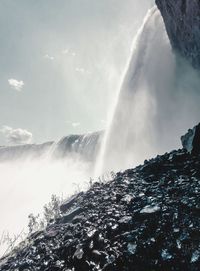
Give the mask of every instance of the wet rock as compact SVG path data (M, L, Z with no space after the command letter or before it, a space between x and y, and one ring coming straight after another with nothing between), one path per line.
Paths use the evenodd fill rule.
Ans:
M131 195L127 195L125 196L120 200L123 202L127 204L130 204L134 199L135 198Z
M192 263L198 262L200 259L200 250L197 250L192 253L191 262Z
M133 243L128 243L127 248L128 252L130 255L134 255L136 252L137 248L137 244Z
M199 41L200 33L200 2L196 0L156 0L156 4L160 10L164 20L167 32L173 48L180 54L185 58L190 61L195 68L200 68L200 45Z
M81 193L79 193L73 196L69 199L64 202L60 207L60 211L62 212L66 212L69 208L71 208L76 201L77 201L78 197L81 197L79 196L83 195L82 191Z
M161 210L159 206L155 206L147 205L149 206L145 206L140 212L140 214L148 215L149 214L154 214L160 211Z
M72 221L72 219L82 213L83 209L79 207L78 207L74 209L70 212L64 215L61 221L63 223L68 223Z
M83 258L84 253L81 245L78 245L76 250L74 254L74 258L75 257L80 260L81 259Z
M192 129L189 129L187 133L183 136L181 138L182 144L184 149L185 149L191 154L200 154L200 124L199 124Z
M170 252L166 249L163 249L161 255L163 260L166 261L171 260L173 257Z
M132 222L132 217L130 216L125 216L121 218L118 222L120 224L128 224Z

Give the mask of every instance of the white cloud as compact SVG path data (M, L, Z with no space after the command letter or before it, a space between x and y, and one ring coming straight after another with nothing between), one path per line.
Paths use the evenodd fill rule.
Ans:
M75 70L77 72L84 74L90 74L90 71L86 70L87 69L77 67Z
M70 52L68 51L70 50L66 49L62 51L62 54L68 54Z
M80 124L79 122L73 122L72 125L75 129L77 127L81 125Z
M76 68L76 72L85 73L85 70L82 68Z
M70 121L69 120L65 122L67 125L70 125L75 128L81 125L81 123L80 122L76 122Z
M54 57L49 55L50 54L47 54L43 57L49 59L50 60L54 60Z
M23 80L19 81L15 79L11 78L12 79L8 79L8 82L11 87L16 90L20 92L22 89L24 85L24 82L22 81Z
M68 55L74 57L77 55L75 51L70 50L72 49L67 49L67 48L61 51L61 53L65 55Z
M3 126L1 130L0 128L0 132L4 135L7 142L14 145L17 144L26 144L31 143L33 137L31 132L28 131L20 128L14 129L8 126Z

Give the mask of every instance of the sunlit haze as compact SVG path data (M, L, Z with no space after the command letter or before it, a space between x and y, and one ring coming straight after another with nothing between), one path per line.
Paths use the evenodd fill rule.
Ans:
M91 0L27 1L1 0L0 5L0 34L1 38L0 55L1 62L0 73L1 90L0 95L0 145L13 144L8 139L3 129L4 125L13 129L22 129L32 134L32 142L39 143L51 140L56 140L65 135L72 133L80 133L99 130L106 127L107 114L113 98L118 88L121 75L130 52L132 40L146 12L151 5L150 0L126 0L126 4L119 0L105 0L97 1Z

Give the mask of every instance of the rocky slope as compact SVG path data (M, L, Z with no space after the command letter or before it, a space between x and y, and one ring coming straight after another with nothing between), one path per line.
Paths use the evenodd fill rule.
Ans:
M189 60L195 68L200 68L200 0L156 0L156 4L160 10L164 20L167 32L173 48L179 52L183 56Z
M116 271L128 270L143 271L169 270L194 271L200 270L200 155L192 155L183 150L177 150L155 158L134 169L130 169L116 175L112 180L106 183L96 182L87 192L76 195L61 206L62 214L60 218L48 225L44 231L36 232L30 237L27 245L1 261L0 270L27 271L40 270L49 271L66 270L82 271L93 270Z

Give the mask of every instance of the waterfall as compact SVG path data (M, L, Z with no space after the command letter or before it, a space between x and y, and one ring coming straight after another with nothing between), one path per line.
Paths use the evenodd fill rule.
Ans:
M72 135L66 136L60 139L58 142L53 144L51 149L50 150L49 155L53 158L63 158L69 156L76 158L75 157L77 156L82 159L86 161L94 161L96 158L99 149L102 136L103 133L100 131L101 132L86 133L88 134L78 135Z
M113 109L113 113L101 147L96 167L96 176L104 172L114 170L119 170L132 167L157 154L179 147L179 138L183 131L197 122L199 122L200 116L199 108L200 96L200 79L199 72L195 70L186 62L173 52L165 30L164 23L159 11L154 7L148 12L133 44L132 54L119 92L117 96L117 101Z

